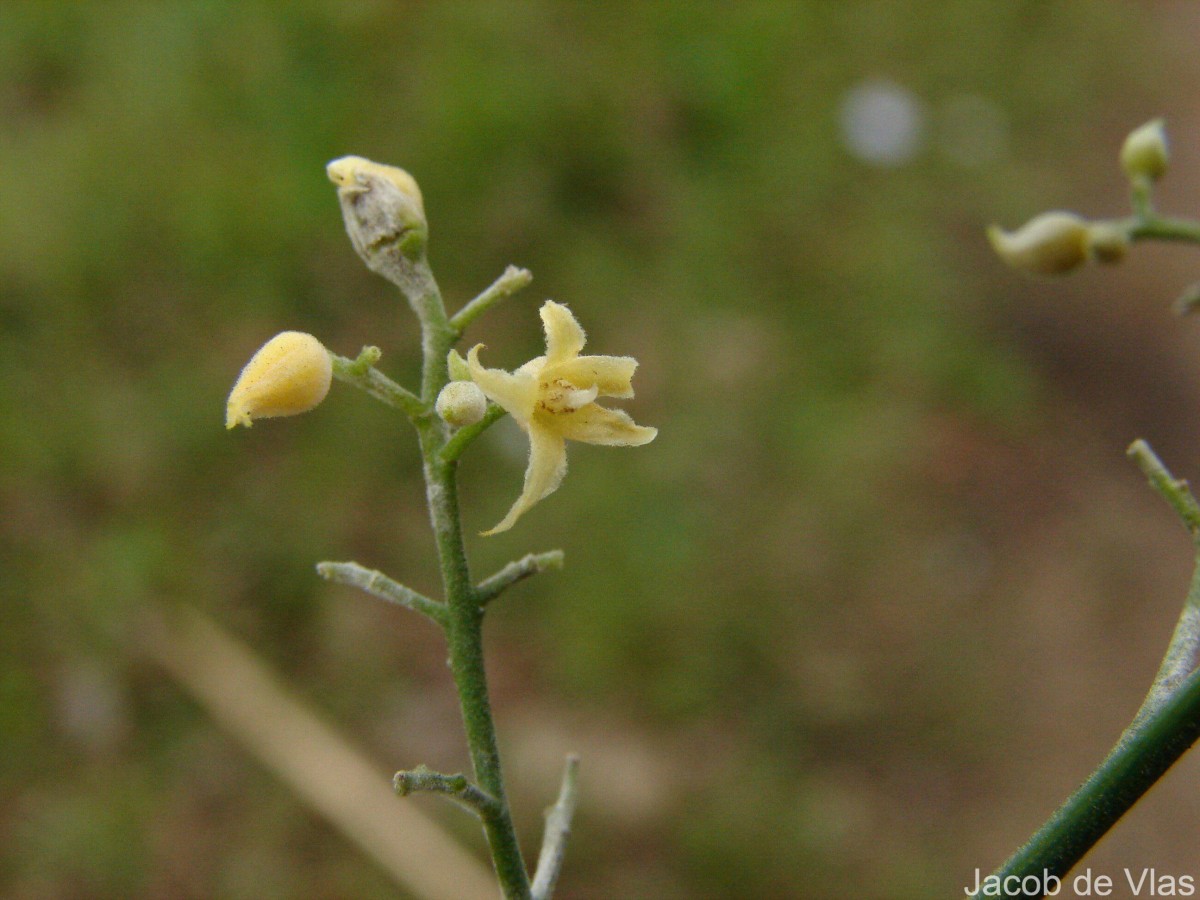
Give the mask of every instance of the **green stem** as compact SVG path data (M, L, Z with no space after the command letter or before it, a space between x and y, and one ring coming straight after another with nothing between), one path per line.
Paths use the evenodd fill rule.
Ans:
M1186 601L1155 680L1134 719L1102 763L1085 782L1023 846L991 876L991 885L1018 885L1027 878L1044 888L1047 874L1062 878L1200 737L1200 670L1195 668L1200 651L1200 506L1184 481L1174 477L1144 440L1137 440L1127 450L1157 492L1175 509L1197 545L1197 559ZM1016 894L1005 890L1005 896L1043 897L1043 891ZM986 888L975 896L989 896Z
M526 900L530 897L529 880L515 832L505 792L495 728L490 707L482 647L483 608L470 581L457 504L456 463L434 463L441 445L431 428L422 430L422 448L427 461L425 469L429 502L449 613L447 632L451 668L459 695L464 725L476 780L482 789L496 800L497 813L484 819L484 825L491 849L494 866L505 897Z
M1139 240L1152 239L1200 244L1200 223L1188 220L1159 216L1151 212L1135 219L1131 225L1129 233L1131 239Z
M519 581L548 570L562 568L564 555L560 549L537 553L531 553L517 561L511 562L493 575L482 581L475 587L478 603L483 606L492 601L511 585Z
M496 800L471 782L461 772L450 775L434 771L423 764L411 770L403 770L396 773L393 779L393 789L400 796L405 796L418 791L425 791L444 795L480 819L485 820L498 812Z
M1131 206L1137 219L1145 220L1155 216L1153 205L1153 182L1150 178L1143 176L1136 176L1131 179Z
M369 348L365 348L357 361L331 353L334 378L357 387L376 399L403 412L412 420L428 414L430 407L409 391L369 365L363 365L364 356Z
M1127 454L1135 461L1146 476L1150 484L1174 509L1191 536L1198 552L1197 569L1175 629L1151 689L1134 719L1135 726L1154 713L1179 686L1196 666L1200 651L1200 507L1185 480L1175 478L1145 440L1138 439L1129 447Z
M529 900L530 884L506 798L496 733L489 699L482 645L483 607L472 584L462 534L457 495L457 461L442 459L448 431L440 420L428 419L417 423L423 460L428 502L442 577L447 610L446 625L450 666L460 700L461 711L476 782L483 791L497 802L494 813L482 818L494 865L504 896L510 900ZM421 323L423 356L422 401L431 405L448 379L446 358L458 335L447 319L441 296L424 257L414 262L407 296Z
M356 587L376 597L425 615L445 627L447 620L447 609L444 604L435 601L397 582L378 571L368 569L355 562L342 562L324 561L316 565L318 574L327 580Z
M1147 478L1152 488L1169 503L1179 516L1195 542L1200 546L1200 506L1190 491L1186 481L1174 477L1144 439L1137 439L1127 448L1127 454L1139 467Z
M532 280L532 274L527 270L510 265L495 282L456 313L449 321L460 336L467 326L494 305L527 286Z
M478 422L458 429L446 443L441 452L442 461L450 462L458 459L467 448L480 434L506 414L505 410L497 404L489 403L482 419Z
M420 397L376 379L371 367L379 352L369 347L354 361L334 357L335 374L406 410L419 435L428 502L444 588L444 602L440 620L449 644L449 660L459 699L477 786L468 791L464 781L459 798L480 800L478 807L503 895L510 900L530 900L530 886L505 795L495 729L489 702L482 646L483 606L471 582L459 517L455 459L443 457L449 436L449 427L432 413L437 396L448 380L448 354L468 320L496 300L482 295L455 325L448 319L442 297L426 258L428 230L420 204L402 183L375 168L359 165L350 160L338 179L338 198L351 242L368 267L399 287L420 322L423 358ZM437 784L455 794L460 784L453 776L442 776L426 771L408 775L428 786ZM510 283L521 282L521 276L506 273ZM491 289L498 300L508 288ZM411 595L399 594L417 606L421 605Z
M1036 834L994 873L992 883L1015 885L1028 876L1044 886L1044 873L1060 877L1064 876L1192 745L1200 736L1200 670L1188 676L1175 693L1139 725L1131 726L1101 765L1054 814ZM1039 891L1004 895L1039 899L1045 892ZM976 897L987 896L985 887Z

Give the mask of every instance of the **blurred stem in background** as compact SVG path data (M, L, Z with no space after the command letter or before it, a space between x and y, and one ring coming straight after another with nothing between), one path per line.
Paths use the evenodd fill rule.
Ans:
M482 900L496 896L493 879L484 867L435 822L413 806L396 803L387 779L336 732L292 696L255 654L197 611L184 607L159 613L147 605L134 648L163 667L221 724L312 807L385 869L399 883L426 900Z
M981 885L975 896L1040 897L1057 892L1055 880L1064 876L1200 737L1200 600L1200 507L1185 481L1175 478L1145 441L1138 439L1127 450L1157 492L1173 507L1191 536L1197 552L1195 570L1183 608L1156 677L1140 709L1105 760L1032 837ZM1163 121L1154 119L1128 134L1119 158L1130 183L1132 215L1127 218L1089 222L1070 212L1044 212L1011 234L993 227L988 234L998 255L1013 266L1040 275L1067 273L1090 259L1117 263L1134 240L1154 239L1200 244L1200 222L1158 216L1153 205L1152 188L1167 169L1168 153ZM1175 302L1178 313L1192 312L1200 303L1200 292L1195 285Z
M1036 885L1038 889L1017 894L1007 890L1005 896L1040 897L1046 894L1048 876L1064 876L1200 737L1200 671L1194 668L1200 651L1200 507L1185 483L1174 478L1144 441L1138 440L1129 449L1129 453L1146 474L1152 486L1178 511L1198 548L1196 567L1184 607L1159 671L1140 710L1108 756L1090 777L1006 863L990 877L990 885ZM976 896L992 895L988 881Z

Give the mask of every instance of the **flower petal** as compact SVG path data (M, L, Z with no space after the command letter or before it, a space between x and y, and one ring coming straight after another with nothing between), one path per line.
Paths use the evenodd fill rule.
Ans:
M490 369L482 366L477 357L479 349L484 345L480 344L472 348L468 354L467 363L472 379L483 391L486 396L509 412L520 424L525 425L529 422L537 399L537 381L531 374L522 372L510 373L497 369Z
M562 379L580 388L596 387L600 396L625 398L634 396L631 380L638 365L637 360L631 357L597 356L578 356L544 368L540 374L541 382L547 382Z
M539 374L546 364L546 356L540 356L532 359L515 370L514 374L518 375L527 374L536 378Z
M657 435L657 428L638 426L625 411L605 408L593 403L569 413L555 416L551 425L566 438L586 443L617 446L638 446L651 442Z
M547 349L546 358L548 364L554 364L577 356L585 343L585 333L569 309L563 305L547 299L540 310L545 332Z
M567 465L565 443L562 437L553 431L534 424L528 430L530 441L530 457L522 493L501 522L491 529L481 533L486 536L507 530L512 527L520 516L538 502L557 489L566 472Z

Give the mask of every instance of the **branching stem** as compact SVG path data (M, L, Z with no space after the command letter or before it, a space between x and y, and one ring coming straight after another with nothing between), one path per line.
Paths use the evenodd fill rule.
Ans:
M444 627L447 622L447 609L445 605L429 598L391 579L379 571L368 569L355 562L338 562L326 561L316 564L317 571L320 576L330 581L357 587L374 596L425 615Z
M498 805L496 799L480 789L461 773L450 775L437 772L424 765L420 765L411 770L403 770L396 773L393 779L393 788L398 795L405 796L418 791L437 793L447 797L483 821L498 814Z
M449 439L443 447L440 454L442 461L448 463L456 461L472 442L477 438L488 428L507 413L503 408L493 403L489 403L483 418L478 422L458 429Z
M509 297L530 284L533 276L528 270L510 265L495 282L456 313L450 320L450 324L461 337L467 326L495 304Z
M365 364L363 359L369 359L368 351L377 348L364 348L358 359L354 360L331 353L333 365L333 376L338 380L357 387L376 399L391 407L399 410L413 420L429 415L431 407L409 391L372 367L374 362ZM375 353L375 361L379 358Z
M445 628L449 649L449 662L458 693L475 778L481 790L496 802L493 810L482 819L498 880L506 900L529 900L529 880L507 802L484 665L482 642L483 611L470 577L458 508L456 460L444 458L449 429L438 419L428 418L416 422L424 465L427 497L442 577L447 613ZM430 407L447 380L447 356L459 334L448 320L437 284L422 256L401 285L420 321L424 357L421 400Z
M479 583L476 587L477 600L482 607L497 597L510 586L516 582L551 569L561 569L563 562L563 553L560 549L539 553L531 553L519 560L509 563L493 575Z

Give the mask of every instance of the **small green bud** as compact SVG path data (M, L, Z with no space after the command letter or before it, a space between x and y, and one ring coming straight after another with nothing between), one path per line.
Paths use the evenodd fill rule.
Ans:
M1157 180L1165 173L1169 157L1168 146L1163 119L1159 118L1146 123L1132 131L1125 140L1120 153L1120 161L1123 169L1131 180L1144 179L1151 181Z
M1127 255L1130 244L1128 230L1117 224L1110 222L1097 222L1088 226L1088 257L1103 263L1118 263Z
M463 380L456 380L448 383L439 394L435 404L436 413L451 426L460 427L477 423L483 418L487 407L487 399L483 392L473 381Z
M1063 274L1076 268L1089 258L1089 225L1082 217L1070 212L1053 211L1040 214L1013 232L1007 232L994 225L988 228L987 236L995 252L1009 265L1033 274L1046 275Z

